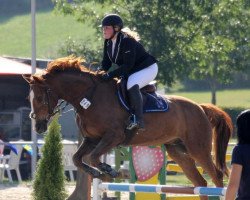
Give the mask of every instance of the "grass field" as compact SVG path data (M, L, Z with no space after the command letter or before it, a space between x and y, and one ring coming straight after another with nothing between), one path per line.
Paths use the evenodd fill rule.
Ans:
M99 39L95 37L94 30L89 24L85 24L79 23L71 16L64 16L56 14L51 11L47 11L43 12L37 12L36 17L37 48L37 58L54 58L58 57L58 50L68 37L71 37L77 40L80 40L89 44L92 40L96 41L92 43L96 43ZM13 17L0 23L0 55L6 55L20 57L31 57L31 14L24 14Z
M233 107L250 108L250 89L241 89L237 90L223 90L217 91L216 95L217 99L217 105L221 107ZM208 91L204 92L201 91L197 92L179 92L169 93L169 95L176 95L183 96L192 100L198 103L211 103L211 93Z

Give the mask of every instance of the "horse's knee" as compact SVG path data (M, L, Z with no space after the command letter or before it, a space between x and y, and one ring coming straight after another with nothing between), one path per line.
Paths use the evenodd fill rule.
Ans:
M100 163L99 155L98 157L97 155L93 153L94 154L91 154L89 158L90 158L90 162L91 166L95 167L99 167L98 166Z
M72 159L74 164L76 167L80 167L82 163L82 159L76 154L74 154Z
M218 169L217 170L217 175L218 179L223 180L223 172Z
M212 179L216 186L217 187L223 187L224 183L223 185L223 172L218 169L216 169L217 175L218 176L214 179L213 177Z

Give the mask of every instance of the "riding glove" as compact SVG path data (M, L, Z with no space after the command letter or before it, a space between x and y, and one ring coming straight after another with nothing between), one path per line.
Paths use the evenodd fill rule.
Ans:
M102 75L102 79L106 81L111 80L113 78L108 74L110 73L106 73Z

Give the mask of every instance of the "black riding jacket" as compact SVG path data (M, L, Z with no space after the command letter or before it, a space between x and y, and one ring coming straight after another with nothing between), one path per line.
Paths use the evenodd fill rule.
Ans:
M142 45L137 41L135 39L131 38L120 32L117 36L114 52L112 57L112 40L108 40L106 39L104 43L104 50L102 64L102 68L106 71L108 71L112 64L113 63L118 65L120 67L108 73L112 77L116 77L123 76L127 77L132 74L145 68L157 62L157 61L153 56L146 52L146 51Z

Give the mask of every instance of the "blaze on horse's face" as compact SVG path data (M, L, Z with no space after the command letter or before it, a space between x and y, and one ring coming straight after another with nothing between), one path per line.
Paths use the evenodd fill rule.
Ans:
M36 85L31 85L30 87L30 91L29 98L31 105L31 109L30 118L33 118L35 121L35 131L38 133L42 133L46 131L47 130L48 116L49 111L46 99L46 95L43 88Z
M34 119L35 121L34 128L36 132L41 134L47 131L48 123L50 119L54 114L54 110L57 104L58 100L52 93L50 89L45 83L45 82L38 78L34 76L23 76L23 77L30 85L30 91L29 98L31 105L31 109L30 118Z

